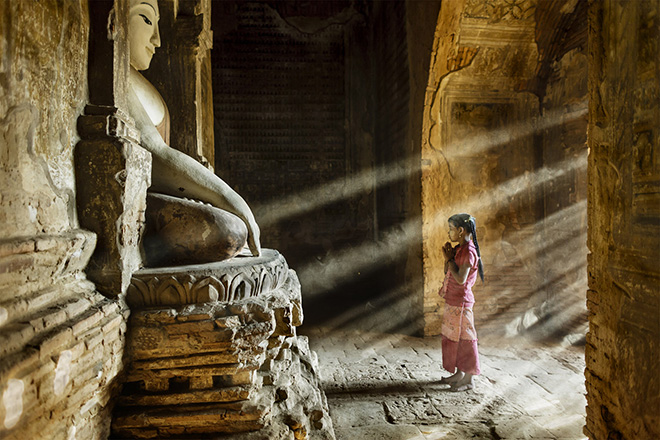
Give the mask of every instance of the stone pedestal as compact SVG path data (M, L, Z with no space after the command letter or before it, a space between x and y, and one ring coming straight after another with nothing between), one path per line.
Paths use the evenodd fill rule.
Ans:
M296 327L302 323L301 292L297 277L277 251L265 249L261 257L239 257L223 262L174 268L145 269L134 273L126 298L133 311L130 319L127 346L128 365L126 381L114 415L113 431L116 438L160 438L223 434L233 434L230 438L335 439L325 397L320 389L316 371L316 355L309 350L306 338L296 336Z

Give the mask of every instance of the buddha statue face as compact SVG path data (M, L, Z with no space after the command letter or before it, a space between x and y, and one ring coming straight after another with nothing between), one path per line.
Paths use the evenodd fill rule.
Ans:
M158 23L160 18L157 0L131 0L130 7L128 35L130 50L130 62L131 66L138 70L146 70L149 66L155 50L161 44Z

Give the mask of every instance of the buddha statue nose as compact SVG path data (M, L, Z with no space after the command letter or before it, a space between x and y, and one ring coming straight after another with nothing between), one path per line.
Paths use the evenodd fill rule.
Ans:
M161 42L159 28L157 25L154 27L154 31L152 36L150 40L151 43L157 48L161 46Z

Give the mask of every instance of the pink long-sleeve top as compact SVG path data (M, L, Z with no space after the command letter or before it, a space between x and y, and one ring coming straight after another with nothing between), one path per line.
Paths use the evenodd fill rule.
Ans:
M462 285L457 282L448 270L445 276L445 280L443 286L445 301L448 304L454 306L473 306L475 299L472 290L478 274L478 265L479 257L473 242L470 241L461 245L457 248L454 260L459 267L467 263L470 267L466 282Z

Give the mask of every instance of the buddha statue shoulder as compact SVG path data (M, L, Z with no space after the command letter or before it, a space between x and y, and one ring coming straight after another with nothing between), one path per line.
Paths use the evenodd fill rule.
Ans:
M157 0L131 0L128 35L130 51L130 83L128 101L129 112L141 134L141 145L152 154L152 184L148 192L144 244L146 263L151 266L203 263L231 258L240 252L246 244L254 257L260 255L260 232L251 210L243 198L219 177L194 159L169 145L169 123L171 116L166 104L158 91L140 72L148 69L156 49L160 47L159 12Z

